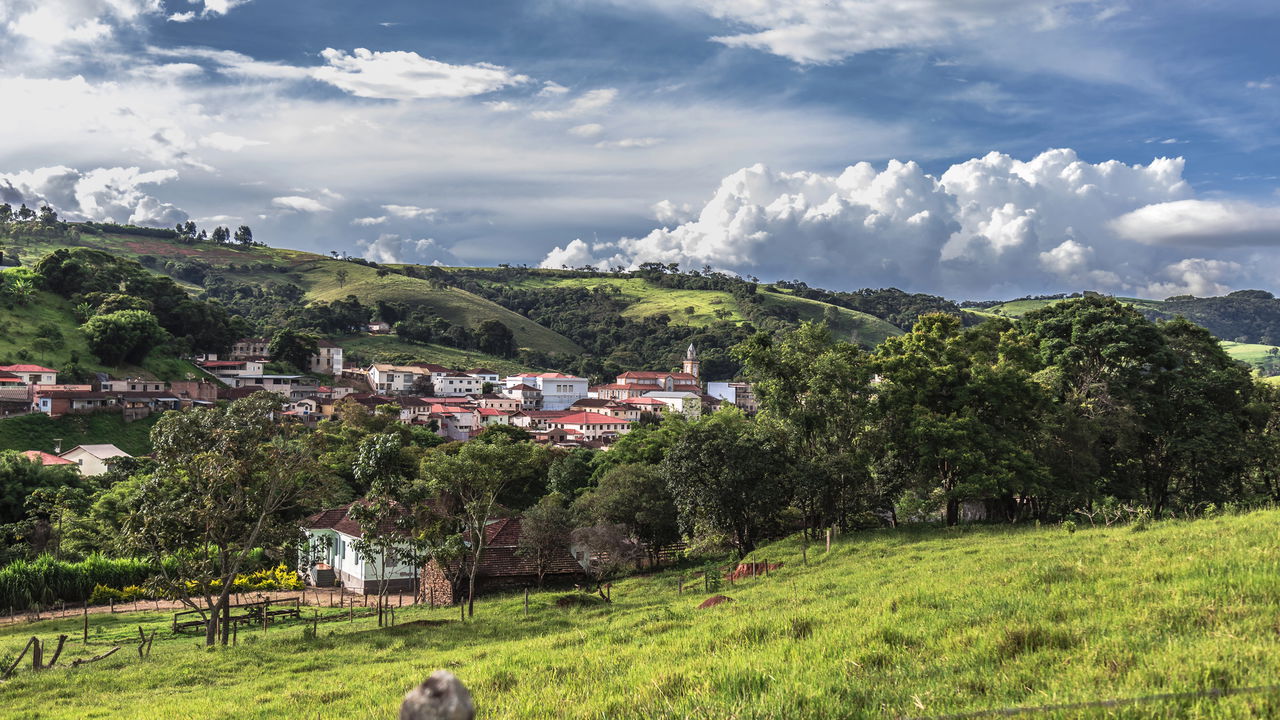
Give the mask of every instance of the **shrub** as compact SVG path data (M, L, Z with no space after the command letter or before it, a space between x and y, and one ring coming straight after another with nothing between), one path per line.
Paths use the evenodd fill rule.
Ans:
M1077 530L1077 526L1075 522L1071 520L1067 520L1062 523L1062 528L1070 534L1074 534Z

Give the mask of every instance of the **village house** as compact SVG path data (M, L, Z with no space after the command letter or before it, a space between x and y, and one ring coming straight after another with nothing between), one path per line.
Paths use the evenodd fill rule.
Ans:
M328 339L320 339L317 344L317 354L311 356L307 367L303 369L309 372L335 377L340 376L344 367L343 360L343 349Z
M0 365L0 371L18 378L27 385L57 385L57 370L33 364Z
M46 466L74 466L79 467L77 462L63 458L58 455L36 450L22 451L22 455L33 462L37 462Z
M488 393L472 397L479 406L483 408L489 408L502 411L508 413L513 413L522 410L522 402L518 399L508 397L494 393Z
M232 345L227 358L234 360L266 359L269 355L270 338L255 337L237 339Z
M522 530L520 518L489 519L485 529L486 543L476 575L476 595L537 586L539 582L536 559L519 552L519 542ZM422 575L422 598L432 605L447 605L465 600L467 589L465 566L442 567L433 559L424 567ZM570 547L553 554L544 570L543 584L560 585L586 580L587 552L580 548ZM450 582L451 577L456 578L457 586Z
M59 455L62 459L75 463L79 468L82 476L95 476L100 475L108 471L112 462L119 458L127 458L132 456L112 444L92 444L88 445L79 445Z
M494 425L509 425L511 413L506 412L492 408L481 407L475 409L473 413L481 427L488 427Z
M681 413L692 419L700 418L703 407L703 396L699 393L684 391L669 392L665 391L656 391L645 393L644 397L653 400L658 400L673 410Z
M707 386L707 394L712 397L735 406L749 415L754 415L759 408L752 384L744 382L709 382Z
M502 381L509 391L523 385L537 389L541 395L540 404L536 409L549 410L563 410L569 408L575 401L588 396L589 383L587 379L561 373L548 372L544 373L509 376Z
M506 387L503 391L504 396L520 401L520 409L524 411L530 411L539 410L542 405L542 393L537 387L524 383L520 383L515 385Z
M132 421L159 411L179 409L184 406L184 401L168 392L116 392L94 391L85 386L76 390L35 388L32 392L31 411L45 414L55 418L71 413L82 413L108 410L121 411L126 421Z
M509 424L530 430L542 430L550 427L549 423L557 419L574 414L572 410L557 410L553 411L543 410L523 410L512 414L509 418Z
M577 412L547 421L546 426L550 429L561 429L576 433L585 440L610 440L629 431L631 422L627 420L592 412Z
M432 370L418 366L401 366L384 363L375 363L367 369L367 376L370 387L375 393L400 394L408 394L413 392L414 382L420 379L432 377Z
M224 380L244 375L261 375L264 371L264 362L260 360L206 360L197 364L201 369L218 378Z
M436 395L447 397L457 397L478 394L482 391L483 381L476 377L460 372L449 372L444 374L437 379L433 379L433 387Z
M259 374L257 375L241 375L226 379L228 384L235 388L259 387L264 390L282 395L287 399L294 401L317 395L319 386L315 379L300 375L289 375Z
M367 329L370 334L389 334L391 331L391 325L385 321L379 320L367 324Z
M630 371L618 375L612 383L591 388L592 396L601 399L627 400L648 395L653 392L687 392L701 395L700 364L694 344L690 344L683 359L681 372L642 371Z
M307 367L299 369L309 372L338 377L344 368L342 348L326 338L317 341L317 352L308 358ZM233 343L227 359L233 361L266 361L269 355L270 338L257 337L253 338L242 338ZM211 363L220 363L226 360L220 360L215 354L205 354L197 357L201 366L208 369ZM263 372L259 366L257 370L245 370L250 374Z
M484 383L489 383L496 386L500 383L500 375L495 371L485 368L474 368L465 372L467 374L477 378Z
M362 558L355 544L365 536L361 527L349 514L352 503L338 508L322 511L309 516L301 525L307 537L309 552L299 569L313 585L327 586L324 580L329 575L346 590L366 595L378 593L384 586L388 593L415 592L418 582L418 568L399 557L400 553L392 552L385 558L381 556ZM394 525L390 520L380 527L381 532L394 532Z
M122 380L110 379L100 382L98 389L104 392L163 392L168 389L168 385L165 381L131 378Z
M569 409L575 412L591 412L631 421L638 421L643 411L640 407L633 405L629 402L595 398L584 398L575 402Z

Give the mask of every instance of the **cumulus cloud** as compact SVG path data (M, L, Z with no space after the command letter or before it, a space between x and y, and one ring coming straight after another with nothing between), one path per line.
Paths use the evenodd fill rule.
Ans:
M0 175L0 200L16 207L23 203L33 208L46 203L55 208L63 218L75 221L88 220L165 227L188 220L188 214L170 203L163 202L142 190L145 186L162 184L177 179L178 173L172 170L144 172L136 167L97 168L84 172L64 166L57 166Z
M288 211L308 213L329 212L331 208L311 198L303 196L281 196L272 198L271 203L272 207Z
M669 200L663 200L650 206L654 216L660 223L669 224L677 224L685 222L693 218L696 214L694 206L690 203L675 203Z
M890 161L882 170L861 162L836 175L807 172L778 172L758 164L725 177L712 197L692 219L688 208L667 200L652 207L660 222L680 223L591 249L579 239L548 253L544 266L636 266L645 262L678 263L686 267L704 265L774 279L798 277L834 288L893 285L914 289L965 292L1055 288L1174 294L1222 290L1240 279L1243 266L1232 259L1187 258L1160 244L1221 244L1224 229L1241 244L1279 238L1280 210L1196 201L1183 177L1183 159L1158 158L1145 165L1083 162L1071 149L1049 150L1025 162L997 152L954 165L935 178L911 162Z
M362 249L364 258L374 262L396 264L406 263L423 264L455 264L455 259L450 251L440 245L433 239L428 238L415 240L394 234L381 234L374 240L357 240L357 245Z
M404 51L379 52L357 47L352 54L327 47L320 54L327 64L312 73L315 79L328 83L358 97L407 100L415 99L458 98L484 94L529 81L527 76L513 73L504 67L487 63L468 65L454 65L423 57L414 52Z
M359 226L373 226L383 224L388 220L387 216L374 216L357 218L352 220L351 224Z
M109 37L120 27L137 25L145 16L157 14L163 11L163 0L8 0L0 5L0 26L11 35L36 48L52 48L64 45L97 42Z
M1280 206L1262 206L1246 202L1187 199L1172 202L1153 204L1135 210L1114 219L1110 224L1119 236L1140 243L1153 245L1243 246L1248 245L1280 245Z
M804 64L832 63L859 53L886 49L952 45L959 40L997 27L1030 30L1053 28L1071 17L1073 8L1086 11L1097 6L1114 4L1092 0L918 0L911 2L885 2L878 0L689 0L648 0L648 2L675 10L695 9L749 31L713 37L714 41L730 46L761 50ZM1094 13L1089 18L1096 22L1109 18L1107 13Z

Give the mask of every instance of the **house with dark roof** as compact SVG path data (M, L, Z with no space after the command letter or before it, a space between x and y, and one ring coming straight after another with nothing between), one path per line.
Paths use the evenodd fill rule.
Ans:
M486 544L481 557L476 579L477 595L538 586L538 564L533 556L519 552L522 523L520 518L490 519L485 529ZM423 570L423 586L427 601L439 606L465 599L467 580L464 565L459 572L459 566L443 567L432 559ZM566 584L584 579L589 556L584 549L568 547L552 553L544 569L544 584ZM449 582L451 577L457 580L456 586Z
M385 580L387 593L413 592L417 588L418 568L401 560L397 553L392 552L386 557L365 558L356 549L356 543L365 536L359 524L350 515L352 503L340 507L321 511L305 519L302 528L308 539L309 556L299 570L313 578L324 575L331 569L335 579L346 589L361 594L378 594L381 581ZM394 522L386 521L380 528L387 532L395 532ZM313 568L323 572L312 573Z

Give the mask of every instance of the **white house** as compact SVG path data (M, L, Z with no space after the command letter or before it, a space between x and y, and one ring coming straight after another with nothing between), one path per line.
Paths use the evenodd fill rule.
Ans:
M330 340L320 339L317 344L318 354L310 356L308 371L320 374L337 377L343 372L343 349Z
M435 395L442 397L457 397L478 394L483 390L483 381L474 376L459 372L451 372L433 380Z
M674 410L682 413L691 418L700 418L702 407L701 395L686 391L655 391L646 393L643 397L659 400Z
M561 429L571 431L586 440L596 440L612 438L625 433L629 431L631 422L627 420L593 412L579 412L548 420L545 425L551 429Z
M492 384L496 386L500 383L500 377L497 372L486 368L475 368L470 370L466 371L467 374L477 378L484 382Z
M113 379L102 382L99 389L104 392L164 392L168 387L168 383L162 381L131 378L119 380Z
M109 468L110 462L117 458L132 456L112 444L92 444L90 445L79 445L59 455L59 457L77 464L83 476L95 476L105 473Z
M548 372L547 373L510 376L504 379L504 384L509 390L524 385L536 388L541 394L541 410L566 410L575 402L588 396L589 381L585 378L560 373Z
M303 559L299 571L307 573L319 564L332 569L336 579L345 589L366 595L379 593L381 581L385 581L387 593L413 592L417 587L418 570L413 564L402 559L402 554L391 549L386 556L362 557L355 544L365 536L359 525L349 514L352 503L338 508L322 511L307 518L301 526L308 539L309 557ZM387 532L394 532L394 524L389 522L381 528Z
M57 370L33 364L0 365L0 372L5 372L16 376L29 385L57 385Z

